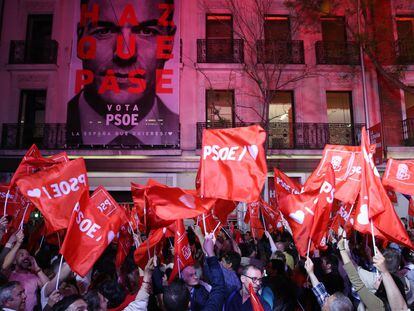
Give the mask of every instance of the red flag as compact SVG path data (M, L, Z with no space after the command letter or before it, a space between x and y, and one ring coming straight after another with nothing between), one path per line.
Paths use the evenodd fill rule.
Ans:
M166 228L159 228L151 231L148 235L147 240L140 244L138 248L134 251L134 261L141 269L145 269L145 267L149 259L155 255L153 254L159 253L162 249L163 240L165 239Z
M315 208L312 226L310 232L310 236L316 248L326 249L326 239L330 220L330 216L332 209L332 205L334 200L335 184L335 177L332 165L328 163L328 164L325 168L325 178L320 188L320 189Z
M125 224L120 227L119 233L118 242L117 252L115 260L115 265L117 268L121 267L129 253L131 248L133 244L133 238L128 224Z
M381 182L379 174L372 160L372 154L368 153L369 139L365 129L363 127L361 137L361 147L364 159L362 170L361 188L357 219L356 223L362 225L368 225L370 219L372 220L375 227L388 241L392 241L412 248L413 246L402 223L397 215L384 187Z
M94 192L89 200L86 191L82 196L79 202L75 205L65 239L60 252L70 266L73 271L82 276L85 276L106 248L118 234L121 224L126 222L126 216L124 211L115 201L104 188L100 186Z
M261 210L264 220L264 224L266 228L267 231L272 232L279 229L283 227L282 223L281 222L280 212L276 210L270 205L268 204L264 201L262 201Z
M257 125L248 127L225 129L204 130L203 135L203 144L199 170L200 170L200 196L208 198L221 198L221 199L247 202L253 202L258 200L267 175L266 157L263 145L266 138L266 133L260 126Z
M154 186L161 187L168 187L166 186L155 181L156 180L149 179L146 185L132 184L132 194L134 202L134 206L140 221L143 223L147 233L154 229L167 227L174 223L174 220L167 220L163 219L156 215L154 207L149 204L146 194L147 190Z
M301 191L301 186L281 171L276 168L274 168L274 182L276 193L276 195L277 201L282 200L288 195L291 194L299 194Z
M334 205L335 203L339 205L339 207L334 215L330 228L335 232L338 232L339 227L342 227L346 232L348 237L350 235L353 227L352 223L353 224L355 220L355 213L356 207L354 207L354 205L347 204L337 200L335 200Z
M40 210L50 226L51 230L56 231L67 227L71 216L73 207L79 200L84 191L88 194L88 183L86 169L84 160L81 158L65 163L57 164L51 167L31 175L20 178L17 182L20 191L25 196Z
M313 177L313 189L307 189L305 191L298 194L295 192L279 199L279 210L284 216L292 231L294 240L299 253L302 256L306 256L307 252L309 239L317 202L319 201L319 198L321 187L325 180L325 174L323 171L322 173ZM277 190L283 187L280 184L276 183ZM312 244L310 250L314 249ZM318 183L320 187L317 187Z
M175 278L177 274L180 275L182 270L186 267L195 264L192 257L191 250L188 240L184 225L183 220L176 220L176 231L174 239L174 266L169 279L169 282L172 282Z
M131 181L131 190L134 207L141 222L144 223L144 214L146 213L145 208L145 196L144 198L145 190L146 186L141 184L133 183Z
M36 170L36 166L32 166L34 165L28 163L29 161L33 162L35 159L39 160L43 159L41 155L39 150L35 144L33 144L28 150L22 160L15 172L10 182L10 188L12 188L15 184L17 180L23 176L25 176L31 174Z
M212 210L214 215L221 223L224 227L227 223L228 215L231 214L236 207L237 206L237 202L225 200L217 199L214 205Z
M326 163L331 163L335 174L335 198L346 203L353 204L356 200L360 189L361 171L361 167L363 164L363 159L361 153L361 146L326 145L323 152L322 158L317 168L310 177L309 177L304 186L305 189L316 189L319 185L313 182L314 178L320 176ZM371 148L375 148L374 144ZM371 150L369 147L367 150Z
M58 163L67 162L69 161L68 155L64 152L54 155L48 158L44 158L40 153L36 145L32 145L26 153L18 167L15 172L10 182L10 188L14 187L18 179L34 173L40 170L54 165Z
M390 199L392 203L398 203L398 199L396 193L392 190L386 187L385 188L385 189L389 198Z
M220 231L220 229L223 225L221 223L212 213L212 211L211 211L206 214L198 216L197 217L197 222L203 232L209 233L213 233L217 236ZM204 221L206 225L206 228L204 228Z
M250 282L249 287L250 301L252 306L252 310L255 311L264 311L264 309L258 297L255 292L251 283Z
M8 198L6 208L6 215L9 219L8 228L12 228L14 230L8 232L14 232L19 229L21 225L26 223L29 221L31 212L35 211L35 206L26 198L20 192L16 186L11 189L8 185L0 185L0 206L4 207L6 195ZM4 208L0 208L0 216L3 216L4 212Z
M168 187L163 185L161 186L152 186L147 188L145 194L149 204L154 209L157 216L165 220L174 220L197 217L199 215L208 213L215 203L216 199L200 198L195 190L186 190L176 187Z
M245 223L246 221L250 223L250 228L253 237L258 239L262 237L264 233L264 228L262 223L260 219L260 213L261 201L256 201L258 202L254 202L247 204L247 211L246 215L245 219ZM249 216L247 216L248 213Z
M389 159L382 179L382 184L398 192L410 195L414 195L414 160L401 160Z
M363 157L362 172L361 185L360 198L362 202L367 198L368 207L369 211L368 215L370 219L376 216L385 211L386 208L389 207L393 209L393 207L384 188L381 183L380 176L376 167L373 161L372 155L369 151L369 139L365 129L363 127L361 135L361 149ZM384 204L389 204L388 206L384 206Z

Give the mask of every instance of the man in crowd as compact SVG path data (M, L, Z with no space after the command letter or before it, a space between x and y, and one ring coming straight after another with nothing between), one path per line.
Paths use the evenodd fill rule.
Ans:
M206 311L221 310L224 301L225 293L224 279L219 262L214 252L214 243L212 239L212 235L206 237L203 244L203 248L207 256L205 259L210 273L210 280L211 290L205 302L202 306L196 306L201 310ZM183 310L195 310L193 304L191 296L191 286L189 291L189 284L196 284L197 278L192 274L191 278L182 279L165 288L163 298L164 305L167 311ZM189 309L190 305L190 298L191 300L191 308Z
M224 310L229 311L249 311L253 310L252 304L250 298L249 286L252 286L255 293L257 293L261 289L263 274L261 270L255 266L251 265L248 265L243 268L240 278L242 284L242 288L238 291L233 291L227 299L226 304L225 302ZM259 296L260 301L265 311L271 310L270 306Z
M19 282L15 281L11 281L0 287L0 307L4 310L11 310L20 311L25 310L26 297L24 288L21 286Z

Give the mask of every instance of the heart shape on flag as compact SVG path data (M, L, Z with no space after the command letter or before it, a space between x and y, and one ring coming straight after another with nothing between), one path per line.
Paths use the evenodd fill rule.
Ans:
M304 224L303 223L305 216L304 212L302 210L298 210L294 213L290 213L289 216L291 218L296 222L300 224Z
M36 188L35 189L29 190L28 189L27 195L31 197L33 197L40 198L41 194L41 193L40 189Z
M194 196L188 194L184 194L179 197L179 201L183 203L183 204L189 208L194 209L196 208L195 201L195 200Z
M257 146L258 145L251 145L247 147L248 149L249 154L251 155L254 160L256 160L257 156L258 156L259 150Z
M115 237L115 233L111 230L112 231L109 231L107 235L108 241L108 245L110 244Z
M366 204L362 204L360 208L360 212L357 217L357 222L362 225L367 225L369 224L368 213L368 206Z

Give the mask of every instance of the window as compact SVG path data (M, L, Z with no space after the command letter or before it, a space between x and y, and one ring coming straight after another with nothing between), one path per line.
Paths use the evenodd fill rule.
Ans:
M404 40L413 41L414 37L413 27L414 17L397 17L396 20L398 39L400 40Z
M269 106L269 142L272 149L280 149L293 148L294 144L294 111L293 92L289 91L275 91L273 94L272 100Z
M346 42L346 31L344 18L340 17L323 17L322 19L321 17L322 36L322 40L325 42Z
M46 97L47 91L45 90L22 90L20 98L19 125L19 146L29 146L34 143L42 145L44 134L45 112Z
M329 91L326 92L327 112L328 125L327 127L328 131L328 135L329 141L326 143L336 144L351 145L355 143L354 137L354 131L352 111L352 93L347 91Z
M326 93L327 105L328 123L346 123L348 124L352 123L351 95L351 92L334 92L328 91Z
M233 126L234 120L234 90L207 90L206 95L206 119L208 127L229 127Z
M40 63L44 62L44 59L48 59L50 52L51 37L52 33L53 15L51 14L30 14L27 21L26 44L26 59L30 59L31 63Z
M414 94L410 93L405 91L405 105L406 119L410 119L414 120Z
M206 31L207 47L206 45L207 62L221 62L233 59L233 21L231 15L225 15L217 14L213 15L209 14L206 19Z
M265 17L264 30L265 41L273 40L284 41L291 41L291 36L289 18L286 16L272 16L270 15Z

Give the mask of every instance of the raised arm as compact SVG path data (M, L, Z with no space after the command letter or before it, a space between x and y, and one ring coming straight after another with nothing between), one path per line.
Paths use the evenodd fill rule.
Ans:
M317 299L320 306L322 307L329 296L323 284L319 281L314 273L314 265L312 261L308 256L304 266L307 272L312 284L312 290Z
M49 297L50 294L55 290L57 282L58 275L56 274L53 279L46 283L46 285L44 293L45 297ZM59 284L61 284L67 278L68 278L71 273L71 270L68 264L67 263L63 263L59 279Z
M344 264L344 269L347 274L350 281L355 290L359 295L363 303L364 303L368 310L384 310L384 305L381 299L380 299L370 292L360 278L357 271L350 258L349 250L346 241L343 237L338 243L338 247L339 251Z
M377 248L377 254L373 257L373 261L374 265L381 273L382 277L382 281L384 285L386 291L388 302L390 306L391 310L408 310L407 305L401 293L393 279L385 264L385 259L379 250Z
M2 269L5 270L9 268L13 263L14 262L17 251L19 250L24 239L24 235L22 230L19 230L16 234L16 241L14 245L11 249L7 254L4 260L2 265Z
M223 306L224 302L225 294L225 288L224 277L220 265L216 256L215 257L214 248L213 235L211 232L205 239L203 245L204 250L207 255L206 262L209 268L210 273L209 275L212 288L210 292L209 297L202 311L215 310L221 310Z
M143 281L141 286L134 301L129 304L124 310L125 311L143 311L148 309L148 303L150 294L152 279L152 275L154 268L154 257L150 258L145 268L144 273Z

